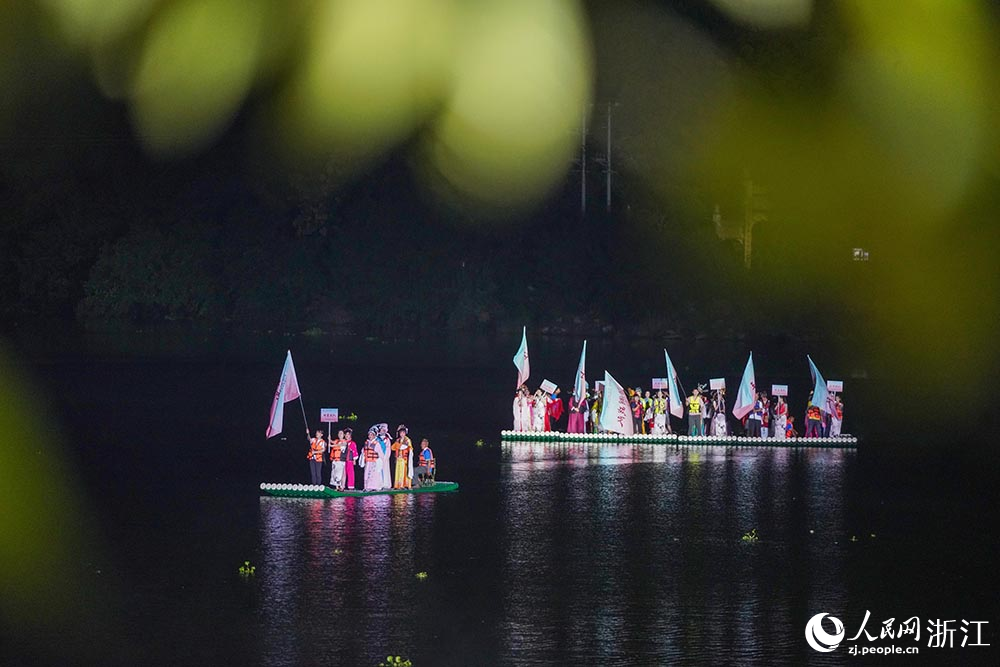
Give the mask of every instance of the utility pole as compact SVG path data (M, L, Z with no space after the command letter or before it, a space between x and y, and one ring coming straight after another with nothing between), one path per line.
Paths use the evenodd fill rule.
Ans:
M606 168L606 176L607 180L606 187L606 209L609 213L611 209L611 196L612 161L611 163L612 150L611 117L612 103L609 102L607 108L607 145Z
M586 214L586 170L587 166L586 159L587 118L587 109L585 105L582 116L581 145L581 214Z

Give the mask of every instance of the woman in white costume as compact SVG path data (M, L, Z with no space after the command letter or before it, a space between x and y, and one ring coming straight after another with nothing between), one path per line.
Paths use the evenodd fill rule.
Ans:
M532 426L530 430L537 432L543 432L545 429L545 417L548 404L548 396L540 389L535 392L532 405Z
M711 434L715 436L728 436L726 413L725 394L724 388L717 391L713 400L713 406L714 414L711 425Z
M667 434L666 421L667 402L662 389L657 392L656 396L653 400L652 406L653 414L653 423L652 434L657 435L663 435Z
M843 404L839 395L836 395L831 416L830 431L829 433L830 437L839 437L842 431L843 409Z

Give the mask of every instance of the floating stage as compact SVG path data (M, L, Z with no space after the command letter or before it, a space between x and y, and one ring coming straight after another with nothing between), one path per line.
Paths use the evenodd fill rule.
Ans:
M458 482L438 481L435 483L410 489L389 489L378 491L350 490L340 491L324 485L265 483L260 483L260 488L263 495L282 497L313 498L362 497L366 496L404 494L451 492L459 490Z
M857 437L847 434L835 437L823 438L768 438L737 436L692 436L672 434L664 435L639 434L635 435L623 435L612 433L595 434L591 433L531 432L504 430L501 434L502 444L529 443L554 444L581 444L604 445L639 444L656 445L681 446L763 447L812 448L827 448L856 449L859 441Z

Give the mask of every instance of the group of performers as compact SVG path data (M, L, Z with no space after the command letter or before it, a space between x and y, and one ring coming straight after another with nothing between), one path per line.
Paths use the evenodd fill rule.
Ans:
M353 430L348 428L338 431L338 437L327 442L321 429L311 438L307 455L310 465L311 481L312 485L321 485L323 477L322 469L325 461L329 459L331 468L329 485L340 491L355 490L355 463L364 469L363 491L380 491L388 489L412 489L415 478L418 486L434 482L436 462L427 438L421 439L421 450L417 455L418 466L414 467L414 450L406 425L400 425L397 429L395 441L391 441L387 424L383 423L370 427L364 445L359 449L353 438ZM395 457L394 478L391 474L391 457Z
M704 392L703 387L697 387L683 401L683 407L688 415L688 436L725 436L734 435L727 413L725 388ZM558 387L554 393L547 393L539 388L533 395L525 384L515 392L513 404L514 431L558 431L557 422L563 413L563 404ZM741 421L743 434L752 437L790 438L799 436L784 396L768 397L765 392L758 392L751 410ZM634 433L639 434L663 435L673 433L670 421L671 407L669 392L660 388L655 394L630 386L627 390L630 402ZM805 415L805 437L838 437L841 433L844 406L840 395L829 391L826 411L813 404L810 392ZM570 392L566 433L601 433L600 418L604 390L599 384L594 394L588 391L579 399Z

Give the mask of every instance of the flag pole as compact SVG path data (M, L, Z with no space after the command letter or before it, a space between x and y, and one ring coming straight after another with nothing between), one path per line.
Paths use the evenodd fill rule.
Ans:
M299 397L300 405L302 410L302 414L307 433L307 441L309 438L311 433L309 429L304 408L304 404L300 393Z

